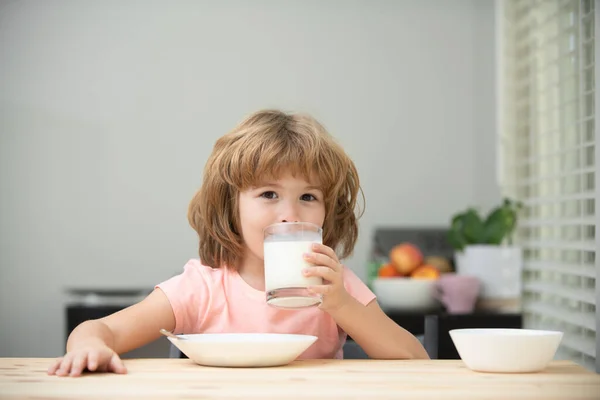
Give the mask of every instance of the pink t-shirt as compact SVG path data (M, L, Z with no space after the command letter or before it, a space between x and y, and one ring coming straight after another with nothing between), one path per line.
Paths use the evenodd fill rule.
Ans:
M191 259L184 267L184 272L157 285L166 295L172 306L176 321L175 332L188 334L197 333L277 333L316 335L319 339L298 358L303 359L343 358L343 347L347 335L337 325L331 316L317 307L295 310L278 309L266 304L265 292L257 290L246 283L236 271L225 268L213 268L202 265L198 259ZM376 297L367 286L348 268L344 266L344 283L347 291L362 304L367 305Z

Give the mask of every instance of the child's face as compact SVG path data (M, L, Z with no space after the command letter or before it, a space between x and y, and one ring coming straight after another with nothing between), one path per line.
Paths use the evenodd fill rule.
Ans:
M318 182L308 182L304 178L287 173L276 179L267 181L260 184L256 187L241 192L239 198L239 211L241 231L246 248L246 262L249 257L263 261L263 241L264 237L263 230L268 226L274 223L285 222L309 222L322 227L325 216L325 205L322 191L318 188Z

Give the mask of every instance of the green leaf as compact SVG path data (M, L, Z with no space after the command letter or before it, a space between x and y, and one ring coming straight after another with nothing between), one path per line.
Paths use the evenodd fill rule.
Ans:
M478 213L475 209L469 209L465 215L463 220L464 224L464 228L463 230L464 236L468 242L476 244L480 243L484 243L484 225Z
M379 269L381 266L381 262L372 261L368 263L367 272L367 286L372 290L372 282L376 277L377 279Z
M454 216L451 223L451 229L461 232L464 227L464 217L465 213L459 213Z
M506 225L505 212L505 206L501 206L494 209L489 215L486 220L484 224L484 232L483 237L484 243L489 244L494 244L498 245L501 244L508 231L508 226Z
M485 224L484 243L489 244L500 245L508 233L506 225L500 220L494 220Z
M447 234L447 239L450 244L455 250L462 251L467 244L468 244L465 238L463 237L459 231L454 230L450 230Z

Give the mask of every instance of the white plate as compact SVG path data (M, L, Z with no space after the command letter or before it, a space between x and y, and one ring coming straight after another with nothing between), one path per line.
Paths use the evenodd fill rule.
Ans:
M292 334L256 333L227 333L223 334L199 334L181 335L185 340L167 338L190 359L199 365L223 367L265 367L285 365L293 361L307 349L317 340L317 336Z

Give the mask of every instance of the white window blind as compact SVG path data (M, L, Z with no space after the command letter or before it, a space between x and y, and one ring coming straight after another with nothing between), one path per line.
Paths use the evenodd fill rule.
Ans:
M503 194L520 200L524 203L515 240L522 246L524 256L523 301L524 325L529 328L562 330L565 334L556 358L570 359L591 370L598 370L598 346L596 336L600 328L596 310L600 289L597 279L600 270L598 229L600 217L598 209L600 164L595 122L596 106L595 75L595 0L505 0L499 2L499 73L500 110L499 117L500 177Z

